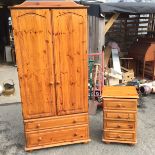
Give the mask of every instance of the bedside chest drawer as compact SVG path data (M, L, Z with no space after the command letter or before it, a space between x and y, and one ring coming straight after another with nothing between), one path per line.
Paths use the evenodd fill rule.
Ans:
M105 109L104 114L104 119L113 120L127 120L136 121L136 112L132 112L124 111L125 112L119 111L113 111L115 110L111 111L106 111Z
M116 130L114 131L119 130L127 130L134 131L135 129L135 124L137 124L133 121L130 122L126 121L113 121L105 120L104 125L104 129L107 130Z
M123 132L117 132L105 131L104 136L104 140L112 140L110 141L114 140L115 142L119 141L117 142L122 141L127 142L127 141L132 143L133 141L135 144L136 140L136 134L135 133Z
M137 110L137 100L135 99L108 99L104 100L104 109L115 109L118 110L116 109L121 110Z

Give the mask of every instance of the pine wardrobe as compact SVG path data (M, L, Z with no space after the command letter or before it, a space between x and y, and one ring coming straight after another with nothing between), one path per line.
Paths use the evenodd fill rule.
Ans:
M89 142L88 111L88 85L87 52L87 8L73 2L47 2L27 2L11 7L11 13L12 19L16 54L20 87L24 125L26 144L25 150L31 150L63 145L78 143L85 143Z

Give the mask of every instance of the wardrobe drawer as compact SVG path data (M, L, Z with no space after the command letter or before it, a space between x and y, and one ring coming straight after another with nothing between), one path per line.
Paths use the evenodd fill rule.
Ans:
M104 134L104 140L108 140L123 141L131 141L135 142L136 140L135 141L136 137L136 134L134 133L123 132L119 132L105 131Z
M70 128L62 128L54 130L49 130L32 132L26 132L27 148L41 146L46 145L59 144L63 143L72 142L83 140L88 140L88 125L84 125L82 126L78 126Z
M132 121L131 122L125 121L113 121L105 120L104 125L104 129L107 130L125 130L134 131L135 129L135 125L136 123Z
M70 115L54 117L49 117L40 119L36 119L24 121L25 123L25 129L26 131L30 131L37 130L54 128L61 127L76 125L84 124L88 124L88 114L78 114L74 115Z
M137 100L135 99L108 99L104 100L104 109L111 109L126 110L137 110Z
M127 120L136 121L136 112L132 112L124 111L125 112L119 111L104 111L104 119L115 120Z

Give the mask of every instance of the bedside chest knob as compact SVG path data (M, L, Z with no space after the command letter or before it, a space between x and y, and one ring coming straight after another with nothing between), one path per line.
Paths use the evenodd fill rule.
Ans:
M132 125L128 125L131 130L133 127Z
M119 125L117 125L117 128L121 128L121 126Z
M121 104L118 104L117 107L121 107Z
M38 128L42 125L39 124L38 123L36 127Z
M39 136L38 141L41 141L42 139L42 137L40 137Z
M78 135L75 133L74 136L75 137Z
M117 118L121 118L120 114L119 116L118 114Z
M118 134L117 138L121 138L120 134L119 136Z

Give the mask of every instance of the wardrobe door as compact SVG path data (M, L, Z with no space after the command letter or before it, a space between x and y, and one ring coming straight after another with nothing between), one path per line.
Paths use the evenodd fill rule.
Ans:
M43 9L38 10L32 9L23 10L25 9L21 9L17 10L13 10L11 11L13 19L13 25L15 44L16 54L17 58L18 72L20 84L21 91L21 95L23 110L23 114L25 119L43 117L56 115L55 100L54 76L53 63L52 36L51 37L52 32L51 23L51 14L49 10Z
M54 49L55 61L56 83L57 108L58 115L72 114L76 113L87 112L88 108L88 90L87 67L87 22L86 24L87 18L87 9L61 9L59 10L52 10L53 35Z

